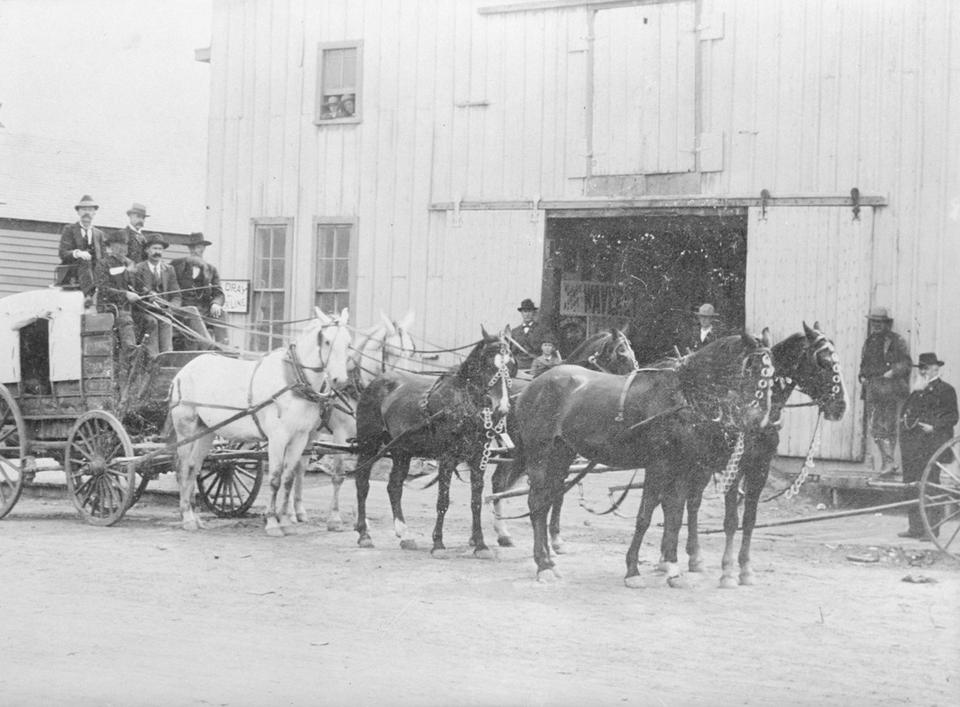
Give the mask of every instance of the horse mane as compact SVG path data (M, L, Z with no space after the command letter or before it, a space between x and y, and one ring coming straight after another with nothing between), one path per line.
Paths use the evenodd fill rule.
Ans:
M771 352L776 374L792 377L799 368L806 346L806 334L799 332L791 335L772 346Z
M455 373L458 380L464 381L468 381L481 371L483 363L482 354L486 347L490 344L498 340L495 338L491 338L485 337L477 342L464 361L459 366L454 368L451 372Z
M611 340L615 340L617 335L615 330L612 328L609 330L604 330L597 332L584 340L568 354L564 362L572 364L586 362L589 356L598 352L597 343L605 339Z
M689 400L708 398L718 399L726 395L729 391L730 382L739 375L743 364L743 355L747 352L745 336L754 342L754 349L761 344L748 334L738 334L721 338L683 357L677 367L682 394Z

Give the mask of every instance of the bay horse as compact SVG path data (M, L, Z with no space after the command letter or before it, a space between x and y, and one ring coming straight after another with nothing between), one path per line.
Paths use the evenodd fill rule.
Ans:
M624 329L612 328L602 330L588 337L570 353L561 365L572 365L616 375L625 375L639 368L635 354ZM514 460L498 462L491 479L491 489L495 495L515 486L523 474L518 463ZM551 505L549 520L550 543L555 553L561 554L565 552L563 539L560 534L560 518L564 496L560 495ZM514 543L501 512L502 500L496 499L493 503L494 527L498 535L498 544L503 547L512 547ZM515 400L530 382L524 379L515 379L510 397ZM510 435L516 434L516 415L509 415L506 429Z
M606 466L646 469L644 499L638 512L636 529L626 559L626 585L638 586L637 554L654 509L663 502L665 510L665 557L671 564L668 580L678 578L676 550L689 474L685 470L696 463L698 440L692 424L700 420L726 421L740 429L768 422L772 368L767 347L750 335L724 337L664 368L641 368L623 376L563 365L549 370L529 384L516 403L519 460L530 481L528 504L534 535L534 553L539 581L556 577L547 536L547 511L554 499L564 493L569 467L577 455Z
M752 585L755 581L750 558L751 542L760 495L768 479L771 462L777 451L783 411L794 388L809 397L826 420L835 421L841 420L848 406L847 391L841 373L840 360L832 341L820 330L819 321L810 328L804 321L802 333L795 333L772 347L774 374L771 401L770 424L762 428L750 429L745 433L744 446L737 477L733 479L724 497L725 507L724 528L726 540L722 563L721 588L733 588L739 585ZM723 466L726 454L722 452L706 463L709 472L700 476L687 502L688 527L687 550L689 571L702 571L703 565L698 538L698 512L704 489L714 471ZM736 564L734 559L736 534L739 523L739 481L742 477L744 488L744 507L741 546ZM738 579L733 575L738 562L740 571ZM769 337L769 330L764 330L765 338Z
M415 350L415 346L409 331L414 319L414 314L411 310L398 322L381 313L381 323L363 334L356 346L352 348L348 363L348 368L351 384L337 394L338 400L331 406L328 419L322 425L321 434L327 433L329 441L345 446L357 437L356 407L361 392L378 376L386 372L412 363ZM344 528L339 506L340 492L345 478L344 463L349 454L323 454L332 462L329 468L331 479L332 496L326 522L328 531L339 532Z
M395 531L404 549L416 549L416 542L408 533L401 505L403 485L412 457L434 458L438 463L438 491L432 553L444 551L443 534L444 517L448 508L450 484L457 462L465 462L470 465L472 526L471 542L478 557L492 556L483 539L480 521L483 484L482 460L488 439L487 433L495 428L494 412L501 420L510 408L509 389L516 367L506 337L508 329L498 336L492 336L483 331L483 337L459 366L437 377L399 371L388 371L377 378L361 393L357 408L357 440L359 451L356 471L358 544L362 547L373 547L366 523L366 506L372 462L389 450L393 462L388 484Z
M285 528L294 522L289 513L291 490L304 470L301 457L309 439L316 429L333 390L348 383L347 360L351 334L347 326L349 315L345 308L336 319L315 308L315 317L288 347L274 350L256 361L233 359L214 354L204 354L193 359L178 372L171 382L169 416L178 444L178 470L182 527L193 531L203 526L192 507L196 476L217 434L231 441L267 441L269 478L271 495L266 515L266 533L272 536L282 536ZM298 499L294 504L295 519L302 520L306 515ZM279 508L277 502L282 483L283 491Z

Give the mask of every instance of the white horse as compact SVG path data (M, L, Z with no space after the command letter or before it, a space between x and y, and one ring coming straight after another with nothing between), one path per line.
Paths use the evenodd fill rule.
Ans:
M360 392L382 373L397 368L405 369L413 365L415 346L409 332L414 320L414 314L411 310L400 320L395 322L381 312L382 323L365 333L357 346L353 347L348 364L348 368L353 386L338 395L339 399L330 410L329 418L319 434L323 439L344 446L356 437L356 404ZM356 457L348 454L325 454L324 459L329 460L328 471L331 477L332 495L327 520L327 530L337 532L344 528L339 506L339 496L345 477L344 464L347 459Z
M283 535L283 528L307 518L301 499L294 499L295 520L290 517L289 508L292 488L301 484L298 478L304 472L301 457L310 438L317 428L334 389L345 386L349 382L347 364L351 339L346 308L336 320L315 308L316 317L290 346L273 351L257 361L237 360L214 354L204 354L192 360L177 373L171 384L169 416L178 441L180 507L183 529L195 530L202 526L193 508L193 495L197 473L210 449L215 434L234 441L267 440L269 480L272 492L266 516L266 532L273 536ZM284 491L279 510L276 504L282 481ZM244 415L243 410L259 409Z

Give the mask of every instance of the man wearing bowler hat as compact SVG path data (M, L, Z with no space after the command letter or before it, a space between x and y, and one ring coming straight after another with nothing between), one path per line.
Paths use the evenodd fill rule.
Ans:
M538 309L530 298L524 298L518 308L522 318L521 324L511 329L511 336L516 345L514 347L514 356L520 369L526 370L530 368L535 357L540 355L542 342L546 329L535 317Z
M954 427L958 421L958 409L955 389L940 378L940 369L945 363L933 352L921 353L918 360L919 377L903 408L901 419L900 438L903 467L903 480L908 483L920 481L925 466L937 449L954 436ZM919 508L913 505L908 512L908 530L899 534L900 537L926 539ZM943 507L932 507L926 510L933 535L938 536ZM940 468L934 464L928 480L936 485L940 482ZM907 498L918 498L917 489L907 490ZM948 454L948 461L953 456Z
M58 252L62 266L69 266L57 268L56 285L77 285L89 299L95 291L94 267L104 254L104 233L93 226L93 220L99 206L90 195L83 195L75 207L79 220L62 228Z
M897 422L900 408L909 393L909 379L911 367L911 360L908 347L902 337L892 331L893 320L884 306L871 308L868 316L868 335L862 349L861 360L858 378L862 385L861 397L864 401L869 430L879 450L881 459L880 476L887 477L895 476L897 472L895 453L897 438Z
M190 255L172 262L177 279L184 307L195 307L202 317L208 318L208 330L218 344L226 344L228 339L226 329L210 321L210 319L222 319L224 314L223 309L225 298L217 269L203 258L206 247L213 244L200 232L195 232L191 233L187 244Z
M691 332L683 346L680 347L682 351L695 351L710 343L715 342L718 338L718 328L717 323L719 316L716 312L714 306L709 303L703 303L694 314L698 321L698 326L695 330Z
M143 231L145 220L149 215L144 205L134 202L126 213L129 223L122 231L127 243L127 256L136 264L146 260L146 239L147 235Z

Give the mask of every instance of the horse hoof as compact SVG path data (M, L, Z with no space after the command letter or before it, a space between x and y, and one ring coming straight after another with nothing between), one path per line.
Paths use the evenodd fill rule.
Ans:
M655 571L659 573L664 573L668 572L669 568L669 564L661 560L656 566Z
M669 587L676 589L684 589L689 588L689 584L685 578L681 575L675 575L667 578L667 583Z
M491 560L495 559L495 555L491 549L487 547L485 547L478 549L474 550L474 556L479 559L486 560Z
M624 583L627 588L636 589L640 589L645 587L645 584L641 576L639 575L634 575L625 577Z
M507 536L503 536L498 538L498 545L502 547L514 547L514 543L512 537Z
M557 541L553 543L552 542L551 546L553 550L556 554L567 554L566 544L562 541Z
M538 571L537 578L537 582L548 584L553 583L560 579L560 575L552 568L548 568L543 570Z
M198 519L193 519L191 520L186 520L182 522L182 529L188 531L194 531L198 530L202 527Z
M450 558L447 550L443 545L438 547L434 547L430 552L432 558L444 560Z
M737 587L737 581L731 576L727 575L723 575L720 580L719 585L720 588L729 589L733 589Z
M401 549L406 550L417 550L418 548L416 540L407 538L409 539L401 539L400 544Z
M374 544L371 537L368 535L363 535L358 540L358 546L362 548L374 548Z
M755 577L752 572L745 574L741 574L739 578L739 584L743 586L753 586L756 582Z
M343 529L343 524L342 520L328 520L326 525L328 532L341 532Z
M284 537L285 533L283 528L278 525L266 526L266 534L271 537Z
M688 568L689 572L700 573L704 571L704 564L702 560L698 560L696 561L690 561L688 564Z
M310 520L308 514L304 513L297 513L294 520L298 523L306 523Z

